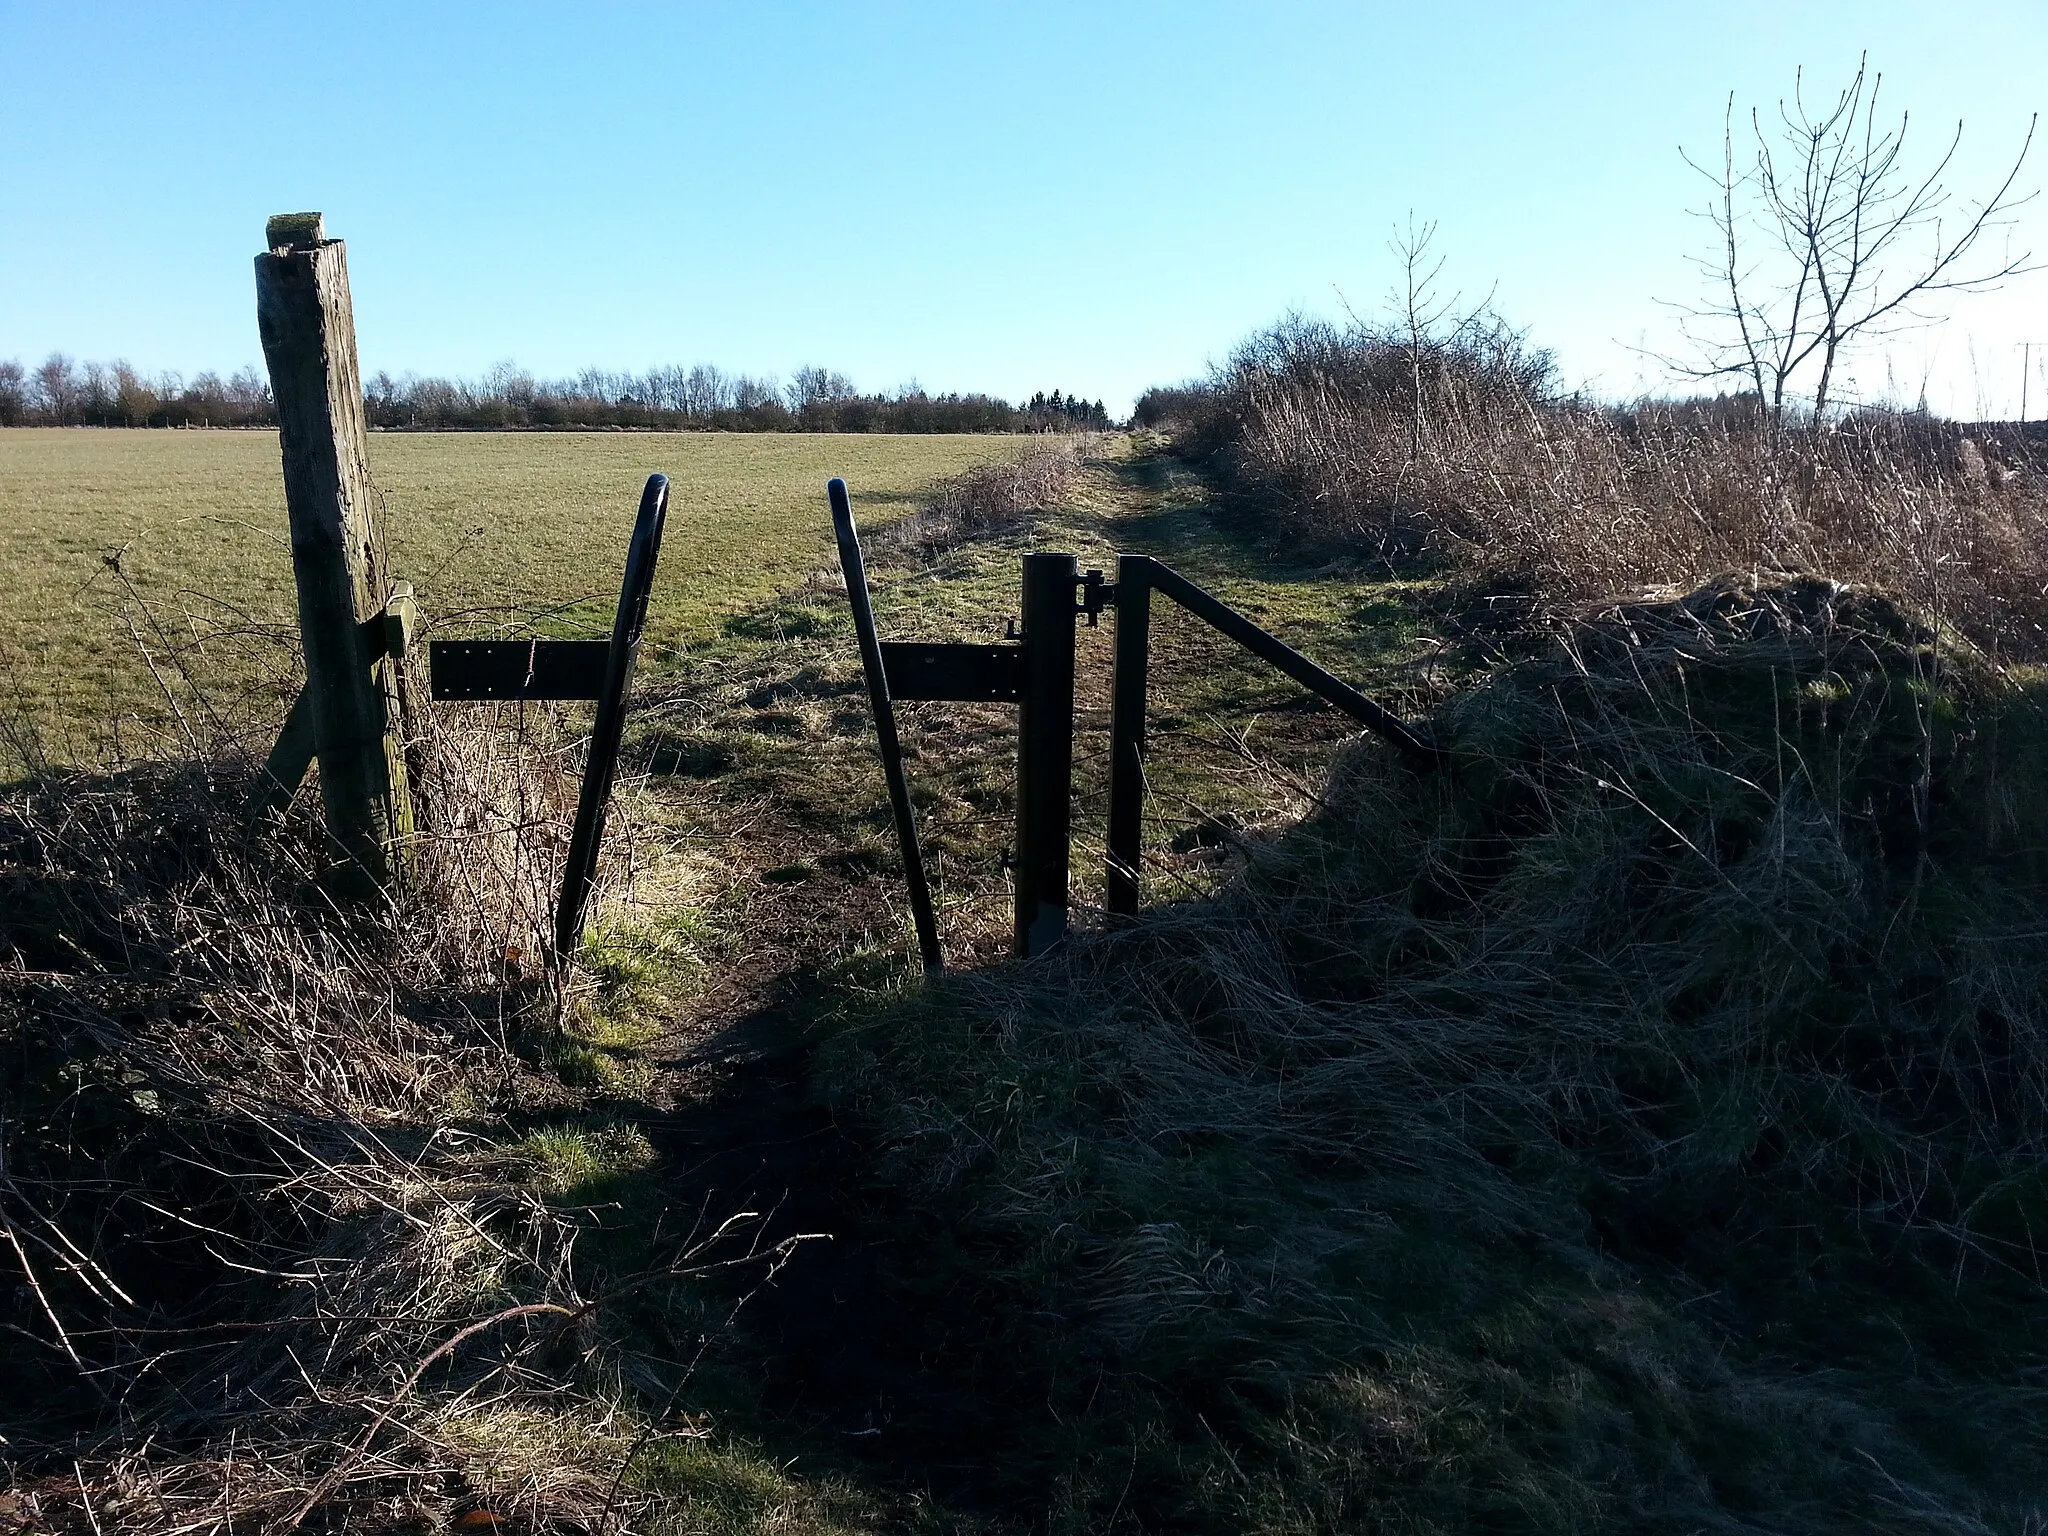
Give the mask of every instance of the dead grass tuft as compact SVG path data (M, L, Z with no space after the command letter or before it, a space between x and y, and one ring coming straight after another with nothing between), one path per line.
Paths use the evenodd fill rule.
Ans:
M971 542L1007 536L1027 530L1033 517L1062 506L1080 475L1083 453L1098 440L1090 435L1063 434L1035 441L1032 447L1014 460L984 464L934 484L911 515L877 529L871 541L878 553L902 555L928 562Z
M1218 373L1200 421L1183 441L1212 455L1289 535L1407 563L1434 559L1496 591L1522 592L1553 613L1581 600L1658 585L1692 586L1726 571L1818 573L1895 592L2005 655L2048 655L2047 479L2023 444L1917 416L1873 411L1778 432L1746 398L1604 407L1555 394L1547 358L1498 323L1411 345L1405 335L1295 320L1253 339Z

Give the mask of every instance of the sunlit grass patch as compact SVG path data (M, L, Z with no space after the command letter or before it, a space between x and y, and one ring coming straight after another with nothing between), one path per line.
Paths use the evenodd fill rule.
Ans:
M1017 439L990 436L375 433L370 458L394 574L414 582L426 621L441 635L532 634L601 636L607 632L641 483L654 470L672 476L672 509L650 614L646 665L721 635L723 626L831 558L825 480L844 475L865 515L883 521L902 512L910 492L933 479L1019 452ZM276 727L293 685L296 614L276 436L271 433L26 429L0 430L0 602L14 618L0 640L0 704L55 762L100 760L120 726L127 748L179 738L173 713L138 648L138 639L176 692L188 673L210 694L209 715L187 722L207 740L218 725L253 732Z

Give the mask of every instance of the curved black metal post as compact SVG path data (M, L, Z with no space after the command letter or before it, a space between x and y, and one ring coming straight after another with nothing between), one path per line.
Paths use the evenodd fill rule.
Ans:
M892 810L905 868L907 886L921 959L927 974L937 974L944 967L929 888L924 870L893 711L893 704L872 609L860 544L845 482L836 476L827 485L843 574L856 631Z
M653 474L645 484L631 541L578 806L557 914L556 947L558 956L565 961L581 943L586 908L593 885L608 802L614 783L626 711L667 510L669 483L665 475Z

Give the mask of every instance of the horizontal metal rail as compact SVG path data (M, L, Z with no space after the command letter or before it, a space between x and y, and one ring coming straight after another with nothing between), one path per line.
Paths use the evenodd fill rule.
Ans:
M1024 648L1016 643L992 644L886 642L880 642L880 653L891 697L898 701L1017 702L1022 698L1024 678Z
M431 697L439 701L596 700L603 696L613 649L609 641L528 639L507 641L431 640L428 646Z

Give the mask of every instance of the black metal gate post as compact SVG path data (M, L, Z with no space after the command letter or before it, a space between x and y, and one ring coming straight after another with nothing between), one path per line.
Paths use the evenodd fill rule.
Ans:
M943 961L928 883L922 862L914 813L905 777L888 675L874 617L858 533L845 480L835 477L828 482L828 494L844 580L851 608L888 791L902 855L919 952L926 973L933 976L942 971Z
M669 497L669 480L656 473L645 484L631 541L602 684L557 913L556 952L559 959L567 962L581 943L586 906L593 887L609 798L613 787L634 671L644 628Z
M1028 554L1022 560L1022 606L1025 678L1021 706L1016 834L1014 951L1020 958L1040 954L1062 941L1067 931L1075 650L1077 560L1072 554Z
M1106 890L1108 911L1129 916L1139 911L1144 791L1144 765L1149 649L1150 574L1153 562L1146 556L1119 555L1116 574L1110 749Z

